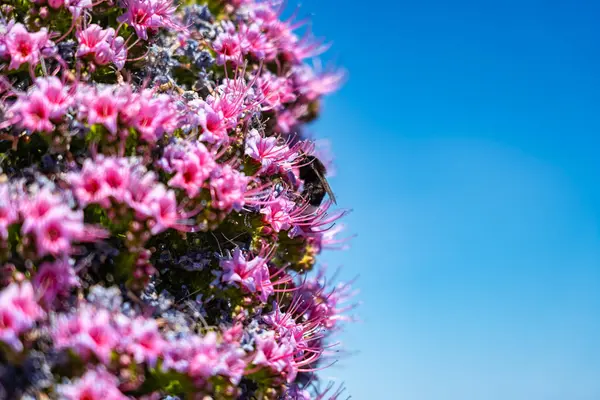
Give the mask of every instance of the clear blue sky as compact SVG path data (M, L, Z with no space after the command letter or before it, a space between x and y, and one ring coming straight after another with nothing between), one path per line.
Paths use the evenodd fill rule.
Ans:
M326 99L321 121L312 127L317 136L331 139L339 173L331 182L342 206L355 209L346 222L357 236L350 251L328 254L323 258L333 267L342 264L346 277L360 273L361 323L350 326L344 338L347 348L361 352L322 374L344 380L354 399L460 400L600 400L600 4L596 1L467 1L463 0L375 1L302 0L301 15L311 14L315 33L334 40L331 54L350 71L349 82L339 93Z

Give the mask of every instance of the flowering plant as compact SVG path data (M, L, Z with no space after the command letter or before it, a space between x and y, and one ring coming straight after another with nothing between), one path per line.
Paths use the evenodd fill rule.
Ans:
M0 399L43 398L110 400L132 398L155 399L333 399L341 397L342 387L320 384L316 372L328 366L339 351L333 336L350 317L352 290L349 283L330 285L324 270L315 268L315 258L323 249L344 247L336 222L346 212L333 210L334 197L323 202L325 182L308 179L307 169L327 166L301 128L317 116L320 97L338 88L344 74L304 63L328 48L308 32L301 38L294 32L304 24L281 18L283 5L273 0L210 0L194 4L176 4L169 0L6 0L0 7L0 340Z

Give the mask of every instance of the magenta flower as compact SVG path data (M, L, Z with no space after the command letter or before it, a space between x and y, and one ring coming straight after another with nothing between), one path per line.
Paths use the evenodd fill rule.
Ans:
M261 168L259 172L270 174L278 172L279 164L285 163L289 158L295 154L295 150L290 149L286 144L280 144L276 137L263 137L257 130L253 129L248 132L246 137L245 150L245 154L257 161L261 163Z
M312 101L322 96L336 91L343 83L346 77L346 73L341 70L334 70L322 71L321 65L317 63L314 69L305 64L295 67L293 73L294 81L298 91L310 101Z
M245 203L245 193L248 182L248 178L240 172L235 170L228 165L225 165L215 172L213 177L210 182L212 198L212 205L217 209L229 212L232 210L240 211Z
M36 81L36 85L39 90L45 97L47 101L49 110L49 118L52 120L58 120L63 118L69 108L73 103L73 98L70 94L68 88L56 77L48 77L44 78L38 78Z
M105 181L102 173L102 169L97 166L91 159L86 159L80 172L72 173L69 176L69 181L73 187L73 191L80 204L84 207L90 204L99 204L106 208L110 207L110 200L107 196L109 191L104 190Z
M239 383L244 374L247 364L245 360L246 353L239 348L233 348L233 347L221 354L221 361L219 366L217 369L217 373L224 376L228 376L230 378L230 382L236 385Z
M239 283L239 284L250 292L255 292L257 287L254 273L261 265L265 264L265 260L260 257L256 257L248 262L240 248L236 247L234 250L233 255L230 259L224 259L220 261L220 265L224 272L221 278L222 282L230 283L235 282Z
M88 307L80 309L78 313L69 317L63 317L59 318L55 325L53 332L53 337L56 347L60 349L69 348L85 360L89 359L90 355L95 355L99 361L105 364L109 363L112 352L121 339L118 334L112 323L112 318L110 314L107 310L96 310Z
M147 90L142 93L138 98L138 106L137 111L133 119L133 125L140 134L143 139L150 143L154 143L166 132L171 132L174 130L173 123L177 118L168 95L160 95L156 97L151 97L151 91Z
M173 5L171 0L122 0L122 6L127 11L118 18L118 22L125 22L133 27L139 37L144 40L148 40L148 30L154 31L160 28L168 28L178 30L183 30L183 27L174 19L174 13L176 9Z
M266 263L264 263L255 268L252 270L257 292L259 293L258 297L263 303L267 302L270 295L274 293L274 287L272 282L270 278L270 274L269 269Z
M131 334L130 332L128 339L127 351L134 356L133 357L136 363L146 362L149 366L154 367L158 357L162 354L163 350L166 346L166 343L161 336L159 332L155 320L142 318L138 318L130 322Z
M53 262L46 262L41 265L34 277L32 283L41 299L46 305L51 305L55 298L60 295L65 294L73 287L79 285L79 281L75 272L69 259L64 258Z
M3 183L4 184L0 184L0 239L6 240L8 237L8 230L9 226L17 221L19 217L18 212L18 204L11 194L11 190L8 185Z
M203 103L203 107L198 110L199 123L203 130L200 139L209 143L222 143L227 142L228 138L227 126L222 112L214 109L209 104Z
M38 64L42 48L49 44L47 31L44 27L38 32L32 33L28 32L22 23L17 23L12 26L5 39L5 43L7 51L10 56L11 60L9 65L9 69L18 69L22 64L27 63L33 66Z
M294 221L290 213L296 206L294 202L281 198L277 198L268 203L265 207L260 210L260 213L263 214L263 220L272 227L275 232L279 232L282 230L289 230L291 227Z
M82 96L82 106L81 113L86 115L89 125L100 124L104 126L111 134L117 134L117 124L119 111L126 101L122 98L114 95L112 88L108 87L98 92L94 91L88 91L80 92Z
M128 398L118 388L119 383L117 378L109 373L102 366L97 368L88 370L83 377L70 384L66 384L58 386L58 392L64 400L127 400Z
M168 182L170 186L185 190L187 195L191 198L196 196L202 189L206 180L208 179L215 168L216 164L211 154L202 143L197 143L190 147L188 153L184 153L180 159L172 159L170 163L173 169L176 173Z
M229 21L224 21L222 24L223 31L217 37L213 43L213 49L217 54L217 63L221 65L229 61L237 65L237 64L241 63L243 56L246 52L242 45L242 41L233 24Z
M294 351L292 347L286 344L279 344L275 337L274 332L268 331L263 334L256 337L256 354L253 359L253 364L266 366L277 372L282 372L287 371L288 381L293 381L297 372L293 357Z
M265 106L266 109L279 109L283 104L295 101L296 97L294 89L289 80L284 77L279 77L266 70L257 80L257 86L259 90L259 94L261 95L261 101Z
M4 342L10 346L16 351L21 351L23 347L19 339L19 335L32 327L36 320L44 316L44 313L40 306L37 304L33 288L30 282L26 281L20 284L14 282L0 292L0 341Z
M73 251L72 247L72 243L80 240L85 237L85 232L82 214L71 210L65 207L56 207L47 212L44 218L38 221L35 225L35 230L36 248L39 256L43 256L49 254L56 256L69 254Z
M23 199L21 203L21 208L20 210L24 218L23 224L21 228L22 233L27 234L34 233L37 228L39 223L45 218L52 209L62 209L63 212L68 212L71 210L64 205L63 199L56 195L46 188L43 188L32 196Z
M194 349L194 354L189 364L189 374L193 377L205 380L217 374L220 362L220 355L217 346L217 335L213 332L208 332L197 344Z
M182 221L182 217L178 210L178 207L174 191L165 189L164 185L157 185L148 195L145 201L150 211L154 221L154 224L151 229L151 233L155 235L169 228L180 226Z
M46 97L40 92L35 89L32 93L19 99L11 108L11 112L18 116L18 123L24 128L32 132L51 132L54 130L54 126L50 120L53 111Z
M79 42L79 46L76 54L78 57L91 56L97 65L105 65L111 62L116 66L118 70L123 69L127 54L127 50L124 44L124 39L121 37L115 37L115 30L112 28L103 29L98 25L94 24L90 24L87 28L77 33L77 38Z

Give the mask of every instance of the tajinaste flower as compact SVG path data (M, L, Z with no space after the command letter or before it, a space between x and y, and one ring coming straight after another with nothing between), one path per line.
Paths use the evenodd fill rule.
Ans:
M0 183L0 239L5 240L8 238L8 228L19 219L18 210L18 203L15 195L14 197L12 188L7 183Z
M173 15L176 8L172 4L172 0L121 0L122 6L127 11L118 18L118 22L125 22L133 27L139 37L144 40L148 40L148 31L152 32L162 28L167 28L179 30L183 30L182 26L176 22Z
M127 54L127 50L124 44L124 39L121 37L115 37L115 30L112 28L103 29L98 25L94 24L90 24L87 28L77 33L77 37L79 44L76 56L80 57L89 56L93 58L96 65L105 65L111 62L120 70L124 65Z
M56 297L60 295L64 295L73 287L79 285L79 281L72 265L72 260L65 258L52 262L45 262L41 264L32 281L33 285L44 304L50 306Z
M167 146L161 164L167 172L174 172L175 174L168 182L169 186L179 188L185 191L188 197L192 198L199 194L205 185L205 181L210 177L217 165L214 160L213 156L202 143L181 142Z
M215 170L210 181L210 186L212 197L212 206L217 209L228 212L233 210L240 211L245 203L246 190L248 183L248 178L242 173L233 169L230 165L225 165Z
M52 45L48 38L47 30L44 28L37 32L32 33L27 31L23 24L19 23L15 23L7 34L5 40L6 51L10 57L9 69L18 69L23 63L29 63L31 67L37 65L43 48Z
M81 378L72 383L58 386L58 392L64 400L125 400L130 399L118 389L119 383L117 377L109 373L102 367L98 367L88 370Z
M53 326L52 335L55 345L59 349L70 349L85 360L88 360L91 355L96 356L98 360L105 364L109 364L111 354L121 339L112 322L112 316L107 310L99 309L97 310L90 307L83 307L75 314L70 316L60 315Z
M0 291L0 340L8 345L15 351L19 352L23 349L23 345L19 339L19 335L32 327L36 320L44 316L44 312L36 301L33 288L30 282L26 281L21 283L12 283L7 287Z

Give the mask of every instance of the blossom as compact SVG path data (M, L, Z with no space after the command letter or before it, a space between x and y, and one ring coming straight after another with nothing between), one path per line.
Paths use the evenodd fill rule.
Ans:
M41 50L49 44L47 29L43 28L37 32L32 33L27 31L23 24L19 23L15 23L7 34L5 39L6 51L10 56L11 60L9 65L9 69L16 69L26 62L33 66L37 64L41 55Z
M19 335L33 326L34 322L44 315L43 311L36 301L33 288L30 282L26 281L20 284L14 282L0 292L0 340L10 346L16 351L22 351L23 345L19 339Z
M271 226L275 232L279 232L282 230L286 230L290 229L294 221L289 212L297 205L295 203L283 198L278 198L268 203L265 207L260 210L260 213L263 214L263 220Z
M36 81L36 86L46 99L49 110L49 119L54 120L61 119L66 113L68 109L73 103L73 97L69 94L69 90L57 77L51 76L52 77L38 78Z
M139 37L144 40L148 40L148 30L153 31L159 28L169 28L179 30L183 29L175 20L173 14L175 10L171 0L123 0L122 4L126 11L118 19L119 22L125 22L132 26Z
M115 37L115 30L112 28L102 29L98 24L91 24L86 28L78 32L77 37L79 44L77 52L77 57L91 56L97 65L105 65L111 62L119 69L123 68L127 54L127 50L124 44L124 39L121 37Z
M83 216L81 213L72 211L65 207L57 207L48 211L44 218L38 221L34 229L38 255L43 256L49 254L56 256L65 254L69 254L73 251L71 243L86 239L86 233L83 222Z
M260 257L256 257L248 262L246 258L239 247L236 247L231 258L229 259L224 259L220 261L220 265L224 272L222 276L222 281L229 283L235 282L239 283L249 291L252 292L256 291L256 283L253 271L266 261Z
M175 175L169 180L168 184L172 187L176 187L185 190L188 197L195 197L204 186L205 181L209 178L216 166L216 164L211 154L202 143L198 143L185 147L189 151L184 153L177 158L173 157L173 152L168 149L165 152L167 156L171 156L166 162L171 166L171 170L175 171Z
M4 183L0 183L0 239L6 240L8 237L8 230L9 226L17 221L19 216L18 213L18 205L12 195L11 189L8 185Z
M46 97L39 90L35 90L26 97L22 97L10 108L10 112L14 115L18 116L17 119L18 123L24 128L32 132L53 132L54 126L50 120L53 111Z
M80 91L81 101L82 107L80 111L80 115L85 115L89 124L101 124L113 135L117 133L119 110L125 105L126 101L123 97L116 95L111 87L107 87L99 91L94 90Z
M235 170L228 165L225 165L215 172L210 182L212 198L213 200L212 205L219 210L228 211L235 210L240 211L244 205L245 201L245 193L248 182L248 178L240 172Z
M294 364L293 349L289 344L285 343L279 344L275 337L274 332L268 331L256 337L256 354L252 361L256 365L262 365L270 368L278 372L282 372L286 371L288 375L288 381L292 381L295 377L297 370Z
M128 338L127 351L132 354L136 363L146 362L151 366L155 365L158 357L161 355L166 344L159 333L156 321L143 318L138 318L130 322L130 326L131 332Z
M128 398L118 388L118 379L101 367L88 370L81 378L72 383L58 386L58 392L64 400L127 400Z
M71 316L61 316L57 321L52 332L54 341L57 348L70 348L83 359L87 359L92 355L96 356L102 363L108 364L112 351L119 342L120 339L112 322L112 318L110 314L107 310L101 309L97 310L90 307L80 309L78 313Z
M229 61L233 62L235 64L240 64L242 57L245 53L240 36L238 35L234 26L230 21L224 21L222 24L223 31L217 37L213 43L213 48L217 55L217 63L221 65Z
M66 293L71 287L78 286L79 282L76 274L69 260L64 258L53 262L46 262L41 264L32 281L33 285L43 301L46 305L50 305L58 295Z

